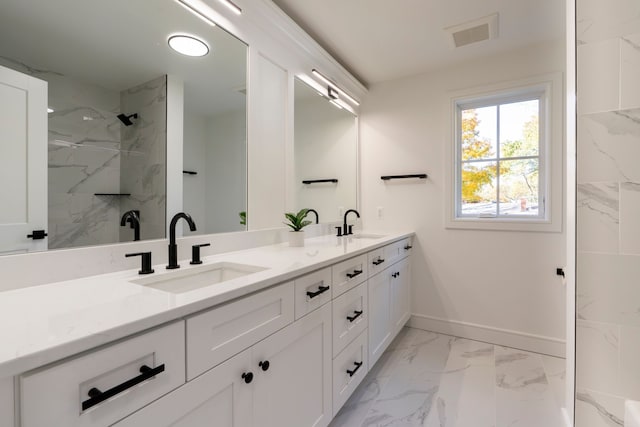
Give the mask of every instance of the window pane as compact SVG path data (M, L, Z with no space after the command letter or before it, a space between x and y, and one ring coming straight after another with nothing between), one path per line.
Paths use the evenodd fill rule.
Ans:
M496 207L497 193L496 184L497 162L474 162L472 163L463 163L461 174L461 214L477 216L480 215L496 215L497 212Z
M539 151L539 100L532 100L530 101L519 102L508 104L504 104L500 106L500 154L501 158L531 156L537 156Z
M497 131L497 106L463 110L461 120L461 149L462 160L485 159L492 159L496 158Z
M528 159L526 160L506 160L500 162L500 198L499 215L538 216L539 190L539 163L537 159Z

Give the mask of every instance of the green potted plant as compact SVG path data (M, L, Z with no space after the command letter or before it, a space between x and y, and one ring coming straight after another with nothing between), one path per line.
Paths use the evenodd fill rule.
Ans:
M286 213L284 214L287 220L288 221L283 223L288 226L292 229L289 234L289 245L293 247L300 247L304 246L304 233L302 229L307 225L311 224L311 221L305 219L309 209L302 209L296 213Z

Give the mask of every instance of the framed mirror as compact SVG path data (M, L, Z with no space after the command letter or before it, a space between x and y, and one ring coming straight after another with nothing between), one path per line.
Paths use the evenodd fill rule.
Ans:
M294 126L295 205L298 210L304 208L317 210L320 222L332 222L342 220L343 213L348 209L357 207L357 117L339 105L331 102L327 95L317 91L296 77L294 85L295 95ZM312 215L309 219L315 219Z
M238 202L226 203L227 191L204 183L205 190L220 193L209 196L221 206L233 206L235 220L246 205L246 45L217 26L203 21L175 1L135 0L85 1L5 0L0 15L0 178L13 184L0 189L0 254L105 244L165 237L167 204L167 156L168 147L184 149L185 169L192 167L201 174L192 177L216 176L216 182L233 183ZM188 174L183 181L185 210L192 208L202 224L201 230L229 231L231 227L205 223L216 217L226 221L227 216L204 207L198 211L191 202L206 199L203 188L193 184ZM196 134L205 135L207 126L215 128L207 138L216 141L219 154L202 156L194 150ZM224 115L234 114L233 129L203 123L206 116L224 122ZM167 139L167 126L182 126L182 138ZM205 161L191 166L186 162L194 157ZM226 165L233 171L233 177L227 175ZM225 141L232 141L234 148L228 148Z

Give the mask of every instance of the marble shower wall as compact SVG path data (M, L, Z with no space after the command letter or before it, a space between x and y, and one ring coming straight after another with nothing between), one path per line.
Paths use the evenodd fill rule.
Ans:
M577 242L576 427L599 427L623 425L625 399L640 400L640 272L640 79L640 3L636 0L577 0L578 159Z
M131 193L130 197L122 197L120 214L132 209L140 210L141 228L141 240L165 238L166 194L166 150L167 78L163 76L121 92L120 97L120 106L122 113L129 115L137 113L138 117L131 126L121 126L121 159L120 188L123 193ZM121 241L131 240L132 230L122 227L120 233Z

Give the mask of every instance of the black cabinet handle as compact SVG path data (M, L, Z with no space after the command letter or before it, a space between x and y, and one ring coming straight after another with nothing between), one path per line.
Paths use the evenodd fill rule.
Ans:
M347 370L346 372L351 378L358 371L363 364L363 362L354 362L355 367L356 365L355 369L351 370Z
M103 392L96 388L91 388L88 392L88 396L91 398L82 402L82 410L84 411L108 399L153 377L154 377L165 370L165 365L163 364L153 368L144 365L139 368L141 375L137 376L118 385L108 390Z
M351 279L363 273L363 270L354 270L354 272L352 273L347 273L346 276Z
M310 300L316 297L329 290L331 288L328 286L319 286L318 291L313 292L309 291L306 293Z
M252 382L253 378L253 374L252 372L242 373L242 379L246 382L244 383L249 384Z
M385 260L380 258L379 258L371 263L373 263L373 265L377 265L376 266L381 264L385 262Z
M49 235L44 231L46 230L34 230L33 229L32 234L27 235L27 238L31 238L34 240L39 240L43 239Z
M261 361L259 362L259 366L263 371L267 371L268 370L270 366L270 362L267 360L263 361Z
M355 316L347 316L347 321L348 319L351 323L353 322L359 317L363 314L363 311L354 311Z
M412 249L412 246L411 245L407 245L403 248L406 250L408 250Z

